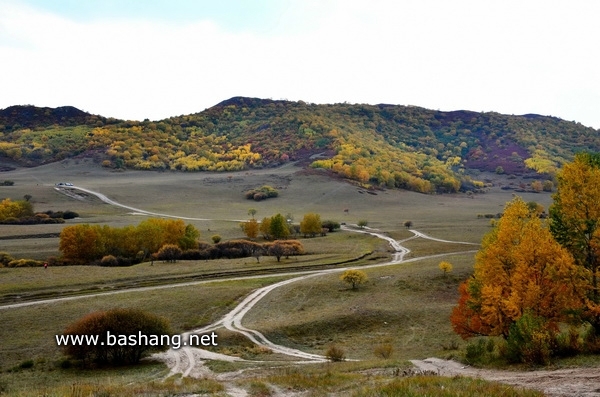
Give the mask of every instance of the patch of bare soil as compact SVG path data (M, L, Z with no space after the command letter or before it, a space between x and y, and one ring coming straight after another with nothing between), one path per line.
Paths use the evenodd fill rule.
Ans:
M552 370L518 371L510 371L474 368L454 361L435 358L430 358L423 360L410 360L416 367L423 371L433 372L443 376L465 376L484 379L542 391L549 396L559 396L600 397L600 368L575 368Z

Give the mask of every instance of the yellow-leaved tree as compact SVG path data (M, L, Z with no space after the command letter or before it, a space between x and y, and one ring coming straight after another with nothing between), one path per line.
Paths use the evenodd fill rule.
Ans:
M557 192L554 196L554 202L550 209L550 229L556 240L570 252L575 259L576 264L582 268L589 286L587 292L583 320L587 321L594 327L596 334L600 336L600 153L581 153L575 156L574 162L566 164L558 175L558 187Z
M503 215L494 229L484 237L481 250L477 253L473 276L463 283L459 289L460 295L458 306L454 308L451 317L453 329L463 338L483 335L508 337L510 327L526 312L545 319L549 327L556 327L558 323L569 320L570 313L574 313L582 307L582 296L587 292L587 285L581 271L567 250L560 246L536 214L532 212L521 198L517 197L507 204Z

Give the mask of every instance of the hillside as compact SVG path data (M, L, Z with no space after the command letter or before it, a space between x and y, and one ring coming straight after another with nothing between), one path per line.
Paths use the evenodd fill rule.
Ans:
M234 97L202 112L155 121L123 121L88 114L72 107L63 107L54 109L29 106L14 106L0 111L0 155L27 166L34 166L79 155L93 155L106 167L157 170L199 171L228 171L275 166L288 161L303 160L313 168L322 168L339 175L369 185L404 188L421 192L448 192L473 188L473 183L465 175L469 168L510 174L539 173L550 175L576 152L583 150L600 151L600 138L598 130L556 118L534 115L519 116L465 111L442 112L411 106L387 105L313 104L252 98ZM309 156L317 154L318 158L308 160Z

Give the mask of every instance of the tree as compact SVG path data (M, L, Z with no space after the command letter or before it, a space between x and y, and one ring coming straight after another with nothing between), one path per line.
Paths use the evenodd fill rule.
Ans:
M276 239L284 239L288 237L290 232L289 233L289 228L285 219L282 215L278 213L278 214L274 215L271 219L269 230L271 236Z
M154 351L163 351L168 349L170 338L162 338L163 335L170 336L172 332L167 320L150 313L135 309L110 309L112 310L94 312L87 315L68 326L63 335L98 335L98 342L94 344L75 344L67 345L64 349L66 354L87 364L92 363L118 365L138 363L145 354ZM148 340L133 344L128 338L132 336L138 337L139 334L147 336ZM114 340L109 340L109 332Z
M413 222L409 220L404 222L404 225L408 230L411 226L412 228Z
M584 270L590 287L588 292L584 318L590 322L596 331L596 335L600 335L600 198L600 153L579 153L572 163L565 164L561 171L557 176L558 182L557 191L554 196L554 202L549 210L550 218L550 229L556 240L572 254L577 264Z
M364 228L368 225L368 221L366 220L359 220L357 224L359 227L359 228L363 229Z
M100 227L86 224L65 227L60 233L59 248L65 261L75 265L86 265L97 259L101 258L104 253L104 249L101 244L102 240L99 234Z
M281 257L285 255L286 252L285 247L280 241L277 241L269 245L268 250L268 254L272 256L276 256L277 262L280 262Z
M300 224L300 232L306 236L309 235L313 237L320 233L321 233L322 225L321 219L319 214L313 213L309 213L304 215L303 219Z
M258 235L259 229L259 224L254 218L244 223L243 224L243 230L247 237L251 239L255 239Z
M257 210L253 208L250 208L248 211L248 215L250 215L253 220L255 215L257 212Z
M357 289L359 285L364 283L368 280L366 273L362 272L364 271L350 269L346 271L340 276L340 280L352 285L352 289Z
M267 240L271 238L271 218L267 217L263 218L260 224L260 230L263 236Z
M527 311L538 317L543 317L552 326L571 319L568 313L574 313L582 307L582 295L586 290L586 286L579 270L570 254L554 240L548 229L542 225L542 221L530 211L524 201L517 197L506 205L503 217L498 220L496 227L483 237L482 246L476 256L474 274L459 287L459 302L452 312L451 320L454 331L464 338L481 335L507 337L511 326Z
M444 273L444 276L448 276L446 275L451 272L453 268L452 264L446 261L441 261L438 266L440 270Z

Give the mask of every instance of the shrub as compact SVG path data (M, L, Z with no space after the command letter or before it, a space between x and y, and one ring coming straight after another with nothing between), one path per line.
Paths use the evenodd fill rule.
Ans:
M390 358L393 352L393 345L390 343L384 343L376 346L374 350L374 354L379 357L386 359Z
M16 259L11 261L5 266L13 268L20 267L38 267L43 265L43 263L44 262L31 259Z
M9 263L15 259L12 256L6 252L2 251L1 253L0 251L0 267L7 266L8 266Z
M73 211L68 210L63 213L63 219L67 220L69 219L73 219L79 217L79 215L78 213Z
M345 354L344 350L340 348L335 345L331 345L327 350L325 356L326 354L327 360L328 359L333 362L340 362L345 360Z
M277 197L279 192L274 188L268 185L265 185L260 188L247 191L245 194L246 199L252 199L256 201L260 201L268 198Z
M322 227L327 229L330 231L328 232L333 232L336 230L340 229L340 223L335 221L330 220L326 220L322 222Z
M64 346L64 350L67 355L81 361L84 365L95 364L103 365L107 364L112 365L135 364L147 353L155 351L162 351L168 349L167 338L161 338L162 335L171 335L171 331L167 320L150 313L135 309L110 309L112 310L94 312L87 315L68 326L63 335L98 335L98 343L92 345L80 344ZM126 341L130 335L140 336L140 334L148 336L148 342L132 343L107 343L107 332L116 337L116 341Z
M216 244L220 242L221 240L221 236L219 235L213 235L211 238L214 244Z
M107 266L111 267L118 266L119 263L116 257L112 255L105 255L101 260L101 266Z
M570 327L567 332L560 333L556 339L556 355L563 357L574 356L582 352L582 345L579 332L576 327Z
M511 362L519 362L529 364L539 364L544 365L548 364L552 355L555 345L555 336L548 326L545 319L534 315L529 312L525 312L510 328L507 340L507 359Z
M163 261L168 262L175 262L180 258L182 254L182 250L177 245L173 244L164 244L161 248L156 254L156 258Z

